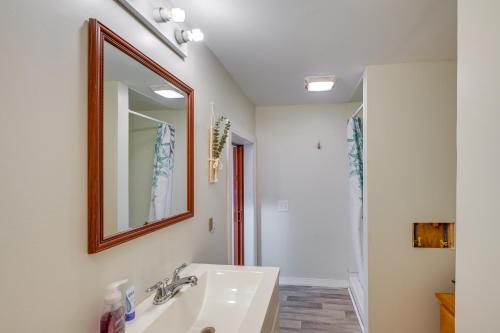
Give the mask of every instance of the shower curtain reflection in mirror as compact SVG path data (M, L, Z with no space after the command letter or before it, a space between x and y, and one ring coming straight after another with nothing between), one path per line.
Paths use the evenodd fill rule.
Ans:
M149 221L158 220L167 217L171 214L173 180L175 141L175 131L174 127L165 123L158 125L154 149L153 170L150 210L149 213Z

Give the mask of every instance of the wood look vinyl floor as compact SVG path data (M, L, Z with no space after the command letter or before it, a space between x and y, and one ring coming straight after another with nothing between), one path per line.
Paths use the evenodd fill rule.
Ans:
M362 332L352 303L347 289L304 286L288 286L284 285L280 287L280 327L281 333L290 333L294 332L311 333L360 333Z

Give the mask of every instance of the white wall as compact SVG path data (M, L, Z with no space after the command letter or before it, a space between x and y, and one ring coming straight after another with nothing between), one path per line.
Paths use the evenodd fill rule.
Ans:
M119 82L115 81L105 81L103 91L103 128L105 128L103 135L103 152L104 156L103 167L104 182L103 183L103 204L104 235L109 236L119 231L123 231L129 229L129 212L128 208L129 198L129 170L128 166L129 152L128 146L129 136L128 87Z
M110 281L128 277L135 286L140 300L146 287L171 273L175 266L183 262L225 263L227 259L227 234L225 230L227 206L225 176L217 184L209 185L207 176L209 101L215 101L219 112L227 115L242 132L254 134L254 108L211 52L202 44L191 44L186 62L180 59L113 0L33 1L22 0L3 2L0 17L2 49L0 56L0 90L2 105L0 116L0 151L1 157L0 188L0 270L0 323L4 332L96 332L104 288ZM95 17L190 85L195 89L195 217L98 254L87 255L87 41L88 17ZM208 219L213 215L217 228L214 234L208 234Z
M258 265L258 241L257 228L256 205L256 145L252 143L250 144L245 144L244 151L244 213L244 261L245 265Z
M440 291L452 291L455 253L450 249L414 249L411 243L411 223L418 221L455 221L456 133L456 64L452 62L426 63L371 66L366 67L364 80L365 130L364 134L365 162L365 212L368 228L368 312L370 333L408 333L439 332L439 310L434 293Z
M456 306L456 328L458 333L479 332L498 332L500 325L500 289L498 281L500 274L499 258L500 254L500 225L498 215L498 204L500 196L500 136L499 125L500 121L499 102L500 53L499 22L500 2L491 0L458 0L458 126L457 219L459 224L457 230L457 283Z
M347 120L359 104L258 107L256 111L257 135L257 175L258 205L260 211L261 261L263 265L280 266L282 278L318 278L336 280L347 280L348 269L353 267L352 249L348 203L349 198L346 135ZM289 212L277 212L278 200L289 200ZM317 149L318 140L322 141L322 150Z

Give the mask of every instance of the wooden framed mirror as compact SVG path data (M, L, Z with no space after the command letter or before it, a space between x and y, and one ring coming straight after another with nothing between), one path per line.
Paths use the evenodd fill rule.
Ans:
M194 93L193 89L95 19L89 19L88 100L88 253L95 253L176 223L194 216L194 144L193 140L194 106Z

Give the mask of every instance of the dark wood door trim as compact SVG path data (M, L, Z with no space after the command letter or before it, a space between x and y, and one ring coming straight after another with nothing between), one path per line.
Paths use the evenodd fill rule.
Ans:
M240 145L233 145L233 228L234 250L234 265L244 265L244 146Z

